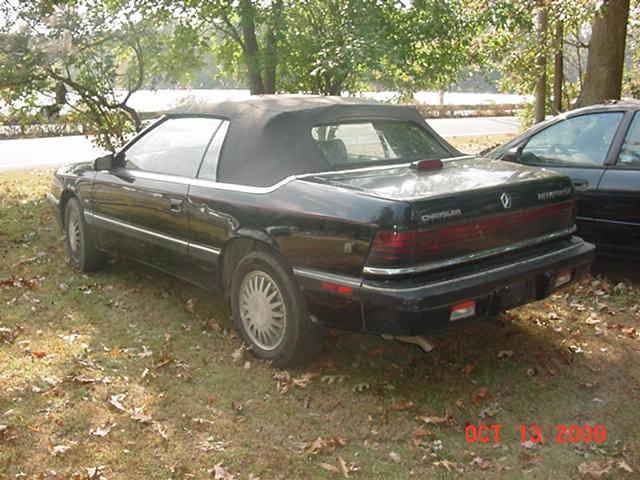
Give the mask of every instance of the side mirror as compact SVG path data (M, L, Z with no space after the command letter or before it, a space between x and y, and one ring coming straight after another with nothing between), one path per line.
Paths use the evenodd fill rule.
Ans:
M521 149L518 147L512 147L505 152L502 157L503 162L504 161L513 162L518 162L520 157Z
M120 166L124 165L124 156L121 152L117 154L111 153L104 156L98 158L94 160L94 167L95 171L106 170L110 171Z
M94 168L96 171L107 170L112 170L114 166L115 155L113 153L100 157L94 160Z

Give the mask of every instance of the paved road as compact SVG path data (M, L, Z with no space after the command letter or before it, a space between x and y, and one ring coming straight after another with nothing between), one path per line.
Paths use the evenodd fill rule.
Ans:
M82 136L67 136L65 137L56 137L29 139L0 140L0 171L23 170L38 168L56 167L69 162L86 160L95 158L104 152L94 146L87 138ZM482 135L513 134L518 131L519 125L517 117L491 117L484 118L435 119L427 121L438 133L446 137L470 135Z

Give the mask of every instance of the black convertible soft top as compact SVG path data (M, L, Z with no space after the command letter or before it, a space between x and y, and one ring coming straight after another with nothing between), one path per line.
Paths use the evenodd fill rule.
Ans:
M184 105L173 110L172 114L204 114L225 118L231 122L222 150L218 168L218 181L228 183L256 186L270 186L291 175L326 171L331 169L311 135L312 126L355 120L387 119L409 121L418 125L440 140L453 154L457 153L428 126L415 107L384 104L354 98L311 96L266 95L253 97L239 101L228 101L212 104L202 104Z

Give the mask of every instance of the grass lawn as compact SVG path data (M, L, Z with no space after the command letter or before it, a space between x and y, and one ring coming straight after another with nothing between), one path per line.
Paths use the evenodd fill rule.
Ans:
M428 355L414 347L369 336L339 332L328 336L322 356L312 365L300 371L278 371L243 351L218 295L209 295L165 275L124 260L113 260L99 273L85 275L73 271L66 262L61 234L44 199L51 171L0 174L0 479L28 478L47 479L167 479L428 478L638 478L640 467L640 293L639 264L600 262L598 275L545 301L508 312L495 319L474 322L433 339L438 347ZM606 430L606 442L556 443L556 425L602 425ZM500 443L467 443L464 428L482 423L501 425ZM519 424L540 425L543 443L521 442Z

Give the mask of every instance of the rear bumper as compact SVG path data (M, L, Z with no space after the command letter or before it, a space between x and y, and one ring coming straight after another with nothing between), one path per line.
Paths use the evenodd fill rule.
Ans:
M498 260L481 266L468 265L465 269L452 273L387 280L373 279L349 279L315 272L310 276L306 271L294 270L305 292L312 303L310 309L320 301L325 309L336 299L336 308L349 305L348 300L332 292L322 291L322 282L330 282L341 285L347 280L352 288L351 301L359 307L361 318L361 329L374 333L385 333L397 335L415 335L451 325L449 320L452 306L465 300L476 300L476 317L494 314L500 311L547 297L556 289L553 284L558 273L571 271L570 284L588 272L594 256L595 246L576 237L567 240L554 243L553 248L539 249L526 255L519 255L507 262ZM331 325L340 326L331 321Z

